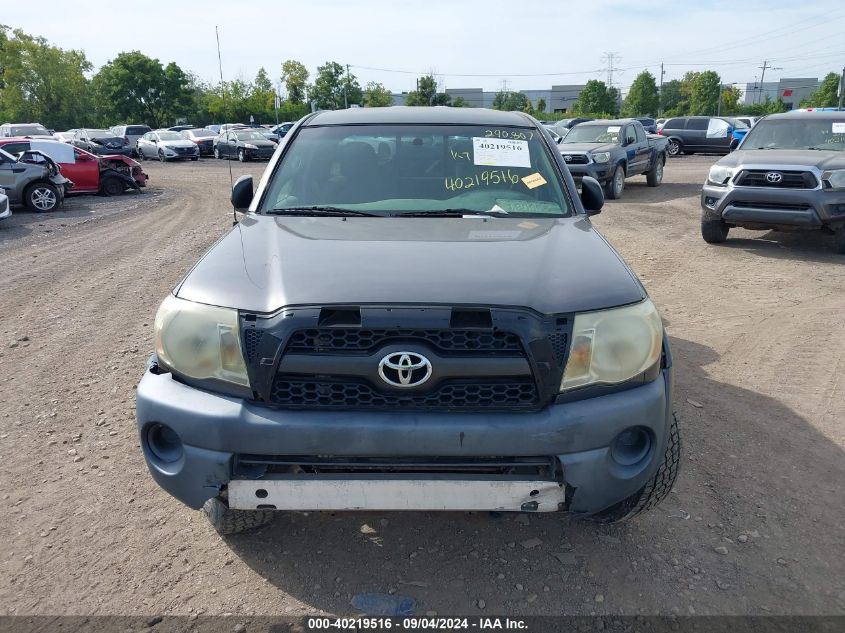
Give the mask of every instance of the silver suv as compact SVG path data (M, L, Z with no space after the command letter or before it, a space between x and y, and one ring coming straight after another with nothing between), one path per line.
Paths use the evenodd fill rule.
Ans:
M134 154L137 154L137 145L138 139L152 130L149 126L141 124L119 125L111 127L110 130L115 136L122 137L128 144Z

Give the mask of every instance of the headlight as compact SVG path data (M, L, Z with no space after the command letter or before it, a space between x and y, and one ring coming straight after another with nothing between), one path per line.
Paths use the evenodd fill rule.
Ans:
M247 149L257 150L259 148L256 146L257 145L245 143L243 147Z
M713 165L710 169L708 176L708 182L717 185L724 186L727 182L734 174L735 168L731 168L717 165Z
M610 158L610 152L599 152L591 154L595 163L601 164L608 163Z
M155 336L156 352L163 365L185 376L197 379L215 379L249 387L249 381L240 344L237 310L206 305L180 299L170 295L162 302L155 319Z
M841 189L845 188L845 170L835 170L833 171L825 172L823 175L823 180L827 181L832 189Z
M656 364L661 357L663 329L661 320L652 302L647 299L638 304L604 311L579 314L575 317L569 357L560 388L561 392L588 385L610 385L624 382L642 373Z

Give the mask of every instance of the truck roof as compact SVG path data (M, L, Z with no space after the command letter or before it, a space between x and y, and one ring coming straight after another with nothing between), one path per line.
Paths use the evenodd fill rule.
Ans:
M804 120L810 118L826 120L834 120L841 121L845 116L845 111L793 111L789 112L772 114L766 117L767 120L775 119Z
M614 119L595 119L578 124L581 125L585 125L598 124L602 125L610 123L613 124L620 123L618 124L640 123L642 122L635 118L618 118Z
M356 108L319 112L304 123L305 126L358 124L455 124L529 127L536 124L531 118L520 112L501 111L483 108L468 108L441 106L427 107L405 106L393 106L376 108Z

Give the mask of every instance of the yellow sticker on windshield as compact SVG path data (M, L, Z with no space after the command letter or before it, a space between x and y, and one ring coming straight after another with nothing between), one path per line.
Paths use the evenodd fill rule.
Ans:
M524 184L530 189L546 184L547 182L540 173L534 173L526 176L521 179Z

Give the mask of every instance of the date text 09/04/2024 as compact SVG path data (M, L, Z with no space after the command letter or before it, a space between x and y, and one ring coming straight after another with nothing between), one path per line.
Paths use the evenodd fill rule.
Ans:
M460 617L456 618L438 617L407 617L403 618L379 617L360 617L356 618L308 618L306 624L309 631L326 630L408 630L495 630L527 630L527 624L524 620L517 618L481 617L471 618Z

